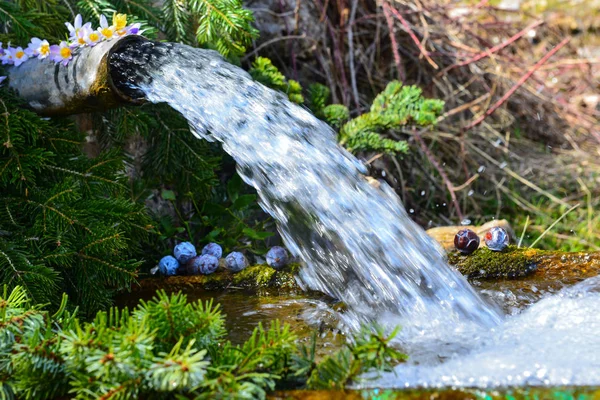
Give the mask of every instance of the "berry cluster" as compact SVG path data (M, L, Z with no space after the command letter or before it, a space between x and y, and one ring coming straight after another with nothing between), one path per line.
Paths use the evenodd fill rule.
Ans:
M469 229L463 229L456 234L454 240L454 245L458 251L464 254L471 254L479 247L480 241L479 236L473 231ZM500 227L493 227L484 235L484 240L488 248L493 251L502 251L508 247L509 243L509 236L506 230Z
M200 255L198 255L195 247L191 242L181 242L174 247L173 256L169 255L164 257L159 261L158 270L162 275L170 276L175 275L208 275L214 273L219 267L221 258L223 254L221 246L215 243L209 243L202 250ZM278 270L283 268L289 264L289 256L287 251L283 248L278 246L273 246L266 255L267 264L273 268ZM224 268L234 273L242 270L248 266L248 259L240 252L231 252L225 258L222 264Z
M0 41L0 59L3 65L13 65L17 67L31 58L45 59L49 59L57 63L61 63L66 66L73 57L73 50L88 46L92 47L101 42L129 35L137 35L142 33L141 26L138 22L127 26L127 14L122 14L114 13L112 20L112 24L109 25L107 18L103 15L100 16L100 26L94 29L90 22L83 24L82 15L77 15L73 24L69 22L65 23L69 31L69 39L58 44L52 45L46 40L33 37L26 48L18 47L12 47L9 42L8 48L4 49ZM0 80L1 83L7 77L3 76Z

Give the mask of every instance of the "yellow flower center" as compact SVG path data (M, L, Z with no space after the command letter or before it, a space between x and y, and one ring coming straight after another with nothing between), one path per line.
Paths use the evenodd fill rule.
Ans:
M22 51L18 51L15 55L19 60L21 58L26 54Z
M62 58L68 58L71 56L71 52L70 48L66 47L64 47L60 49L60 54Z
M39 52L40 54L45 56L49 54L50 52L50 48L49 44L42 44L39 49Z
M78 38L78 42L80 45L84 45L85 43L85 42L84 38L80 37Z
M89 38L91 41L95 41L99 40L99 36L98 34L94 32L95 33L90 33Z
M113 33L112 29L108 28L103 28L101 31L102 35L107 38L112 38L113 34Z
M122 29L126 26L127 22L127 15L125 14L114 14L113 17L113 25L117 28L115 29L120 30Z

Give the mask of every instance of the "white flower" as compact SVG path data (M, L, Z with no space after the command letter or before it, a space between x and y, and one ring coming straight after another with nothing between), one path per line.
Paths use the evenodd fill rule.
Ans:
M27 49L25 51L28 56L33 57L37 56L40 59L44 59L50 55L50 43L46 40L42 40L34 36L29 44Z
M90 46L94 46L99 42L102 40L102 35L96 30L89 30L91 31L87 32L84 38L85 43Z
M13 63L13 57L11 49L10 42L9 43L7 47L7 48L3 50L3 54L0 58L2 60L2 64L5 65L12 65Z
M108 40L112 39L114 35L116 30L114 25L108 25L108 21L104 15L101 15L100 20L100 28L99 26L98 31L102 36L102 37Z
M58 45L52 45L50 48L51 53L50 54L50 58L56 63L61 62L65 67L72 58L72 52L71 48L67 42L63 41Z
M71 38L70 45L71 48L84 47L87 43L85 39L89 34L91 32L93 32L91 25L91 23L87 23L81 27L77 32L75 36Z
M28 56L22 48L23 47L19 47L15 48L10 48L8 49L11 54L12 58L12 61L15 66L19 66L20 65L24 62L28 60Z
M77 41L79 31L82 29L82 17L79 13L75 18L74 24L69 23L71 22L66 22L65 24L69 31L69 40L72 41Z

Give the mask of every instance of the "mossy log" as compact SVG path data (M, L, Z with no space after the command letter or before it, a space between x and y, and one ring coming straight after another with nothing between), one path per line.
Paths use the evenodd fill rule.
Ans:
M533 399L597 399L600 395L599 387L533 387L531 388L508 388L488 390L476 389L453 389L449 388L443 389L371 389L338 391L326 390L299 390L274 392L267 397L271 400L353 400L376 399L399 400L428 400L432 399L443 400L457 400L481 398L493 400L500 400L520 398Z
M290 290L301 289L296 282L295 276L301 265L294 263L282 270L276 270L264 264L259 264L250 266L239 272L234 273L221 269L215 273L208 275L201 275L185 276L187 275L165 277L161 276L147 278L139 280L139 285L132 288L133 291L154 289L185 290L190 288L208 290L221 290L229 288L261 289L268 288L273 288Z
M549 281L558 280L565 282L574 282L600 274L600 252L583 252L567 253L509 246L506 250L499 252L492 251L485 247L480 248L470 255L463 255L455 251L448 252L448 262L469 279L510 279L528 277ZM223 290L229 288L293 290L302 290L295 279L301 264L293 264L283 270L278 271L264 264L250 266L237 274L222 270L210 275L155 277L141 279L138 286L133 286L132 291L166 289L171 291L178 290Z
M519 248L515 246L509 246L506 250L499 252L492 251L487 248L481 248L469 255L463 255L456 251L448 253L448 262L454 266L464 275L471 279L519 278L528 276L545 280L575 281L591 277L600 274L600 252L575 252L571 253L525 248Z

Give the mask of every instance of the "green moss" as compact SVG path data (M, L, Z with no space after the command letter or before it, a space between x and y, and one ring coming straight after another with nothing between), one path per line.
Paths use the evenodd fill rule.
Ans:
M509 246L506 250L499 252L493 251L485 247L480 248L470 255L463 255L456 251L451 252L447 255L449 263L457 268L459 272L471 279L476 278L488 279L495 278L514 278L523 277L531 274L537 269L539 257L544 252L536 249L520 248L513 246Z
M142 279L139 286L132 289L156 289L183 290L192 288L196 289L213 290L221 290L233 285L233 286L254 289L270 288L283 289L300 289L296 283L295 276L300 268L299 264L294 263L283 270L278 271L265 264L260 264L252 265L237 273L232 273L225 270L220 270L214 274L206 275L159 277L154 278Z

